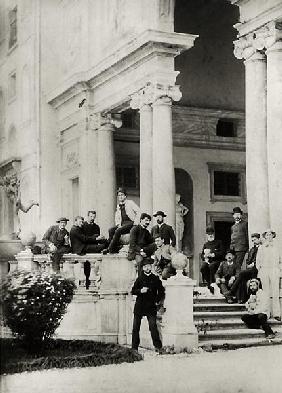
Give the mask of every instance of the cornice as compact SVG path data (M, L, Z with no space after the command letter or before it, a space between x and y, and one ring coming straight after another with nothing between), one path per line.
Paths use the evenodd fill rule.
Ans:
M95 66L89 70L75 74L60 86L51 92L47 94L47 102L56 108L72 97L89 88L94 88L115 76L120 72L136 64L146 57L151 56L155 53L161 53L167 56L175 57L185 50L189 49L194 45L194 41L199 36L195 35L180 33L171 33L152 30L147 30L128 41L121 41L119 48L115 49L111 54L107 56Z

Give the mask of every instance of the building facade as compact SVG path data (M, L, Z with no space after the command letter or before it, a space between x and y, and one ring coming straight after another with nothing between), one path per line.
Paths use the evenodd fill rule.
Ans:
M163 209L171 226L175 224L175 193L180 194L182 202L190 211L185 217L183 249L191 258L192 276L199 278L199 253L204 240L206 224L214 225L218 236L228 243L233 207L239 205L248 216L250 232L261 231L271 225L282 238L282 206L279 200L281 186L282 160L280 152L282 123L282 36L281 31L282 1L236 0L70 0L26 1L6 0L1 2L0 49L0 176L16 172L21 182L22 201L38 200L40 205L21 215L23 231L33 230L40 239L45 230L58 216L65 215L71 219L92 209L97 210L97 219L105 235L113 222L117 185L127 187L129 195L148 213ZM12 204L1 187L1 236L13 231L14 223Z

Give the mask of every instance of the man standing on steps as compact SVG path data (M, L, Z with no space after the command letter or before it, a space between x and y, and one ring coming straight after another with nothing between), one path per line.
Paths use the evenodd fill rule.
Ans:
M235 222L231 228L231 238L230 249L235 252L235 263L241 268L245 255L249 248L248 241L248 225L246 221L242 220L243 213L240 207L234 207L233 210L233 217Z
M264 330L266 338L272 339L276 336L267 321L269 317L270 313L268 307L268 303L267 298L264 293L262 289L260 289L261 284L258 279L254 278L249 281L248 286L250 296L246 304L246 307L248 314L242 316L242 320L248 328L253 329L258 329L262 328Z
M142 317L146 316L147 318L152 339L156 352L161 353L162 351L162 344L156 322L157 312L157 304L161 304L165 295L165 290L160 279L151 272L152 268L152 260L149 258L145 258L141 263L142 271L141 275L136 280L132 288L132 294L137 296L134 311L134 315L132 335L132 349L138 350L140 339L139 334Z

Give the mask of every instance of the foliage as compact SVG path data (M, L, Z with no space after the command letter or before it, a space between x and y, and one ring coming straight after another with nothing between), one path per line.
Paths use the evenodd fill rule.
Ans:
M82 340L49 340L43 352L33 353L27 352L19 340L9 339L0 339L2 358L2 364L1 373L14 373L28 371L40 370L52 368L64 368L96 366L111 364L117 364L125 362L130 363L137 361L142 360L142 356L135 351L115 344L108 344L99 342Z
M62 277L56 274L48 274L39 272L17 271L8 275L6 281L1 285L3 304L4 318L6 324L17 337L22 339L29 347L39 346L53 335L59 325L68 305L71 301L74 293L75 285L71 280Z

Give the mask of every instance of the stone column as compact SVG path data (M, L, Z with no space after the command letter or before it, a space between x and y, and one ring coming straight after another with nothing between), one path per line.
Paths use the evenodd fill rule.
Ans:
M256 232L260 233L269 226L268 176L267 153L267 144L266 140L267 136L266 107L266 57L259 43L244 37L235 42L235 48L234 53L237 58L241 59L245 59L245 78L246 84L245 88L246 108L246 174L249 228L250 233ZM260 46L259 50L254 46Z
M121 127L121 121L115 120L111 114L103 115L99 114L96 116L97 142L98 168L98 183L97 192L99 196L98 201L98 208L97 215L102 234L107 236L108 232L108 229L114 225L114 215L116 203L116 187L115 164L114 148L113 133L116 127Z
M178 86L170 86L161 84L157 84L151 87L154 89L153 94L153 211L162 210L167 214L167 222L175 228L175 179L174 168L173 149L172 126L172 100L180 101L181 95Z
M153 212L153 189L152 166L152 141L153 119L153 115L150 97L146 88L136 93L132 96L131 105L132 109L140 109L140 208L141 212L146 212L151 215Z
M278 242L282 251L281 241L282 239L282 205L281 201L282 189L282 25L272 23L269 27L271 35L266 38L267 56L267 138L268 160L269 190L270 218L271 227L277 232Z

